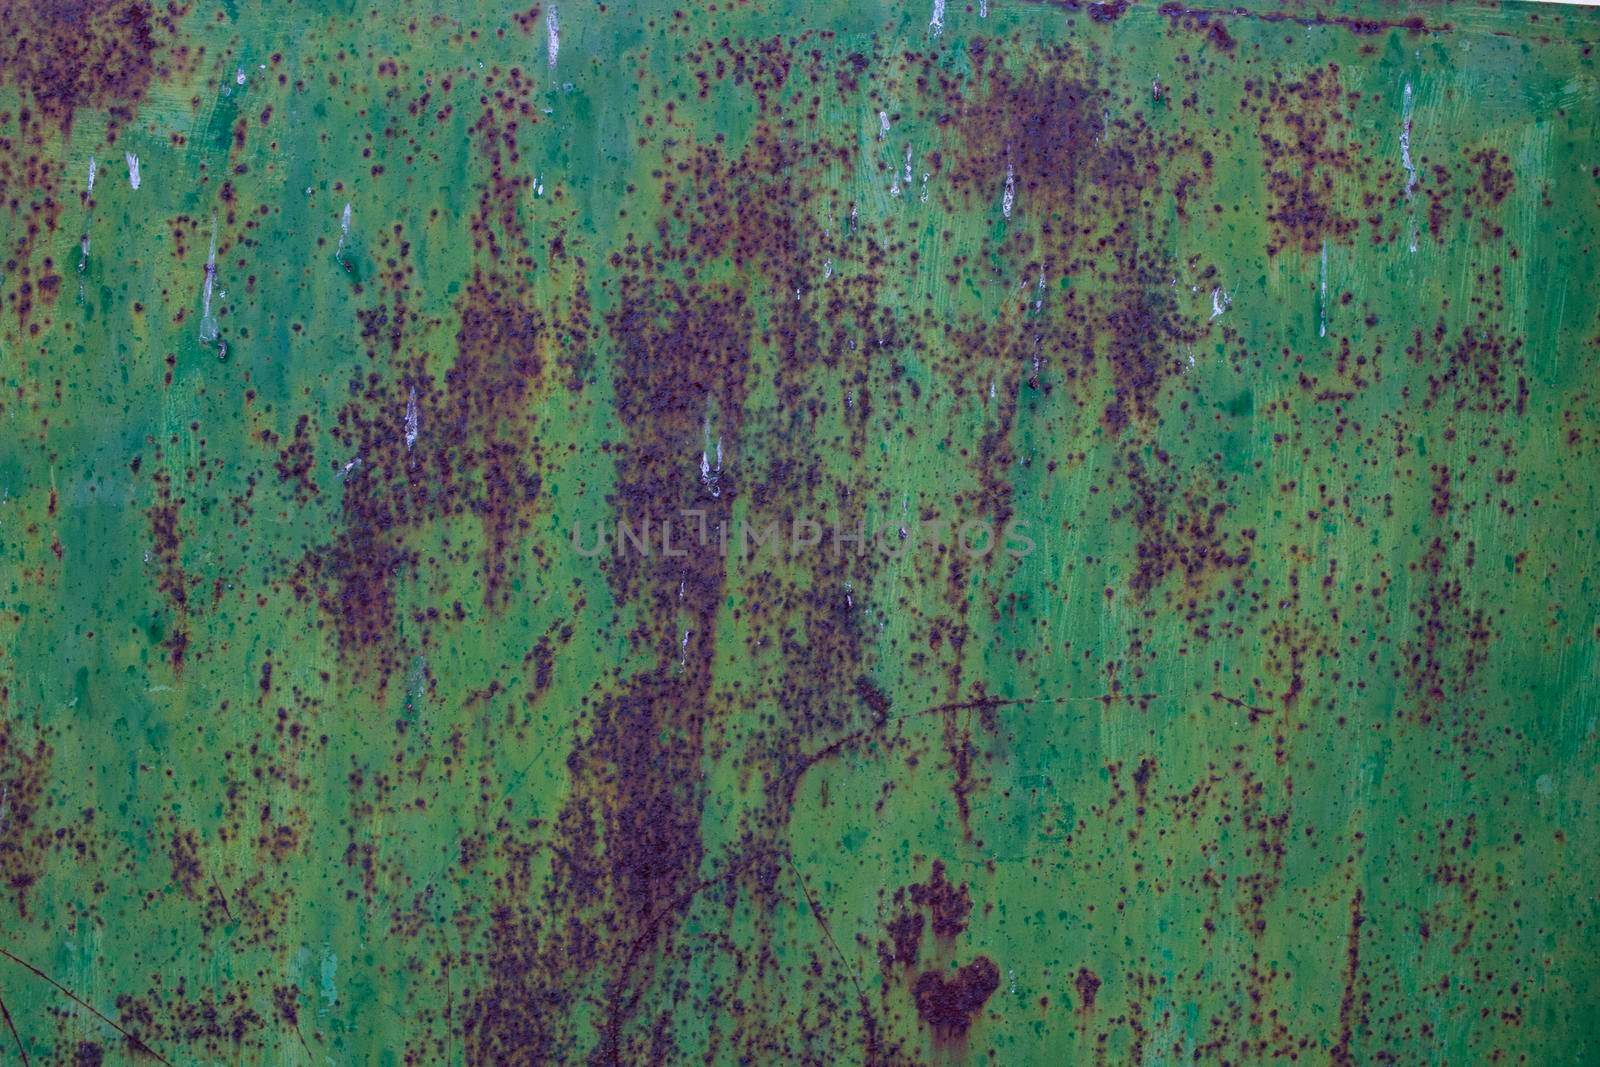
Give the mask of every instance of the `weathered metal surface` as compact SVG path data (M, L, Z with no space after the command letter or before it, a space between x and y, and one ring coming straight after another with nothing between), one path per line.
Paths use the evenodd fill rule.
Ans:
M0 1057L26 1063L1583 1063L1596 1052L1596 561L1600 18L1570 8L969 3L388 5L0 3L0 912Z

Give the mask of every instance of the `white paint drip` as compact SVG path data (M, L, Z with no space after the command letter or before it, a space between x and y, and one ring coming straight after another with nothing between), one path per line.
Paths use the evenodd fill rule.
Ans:
M405 442L407 450L411 450L417 438L420 427L420 415L415 387L410 390L405 417Z
M708 413L704 426L704 446L700 462L700 473L701 481L712 497L720 497L720 478L723 462L723 453L722 440L718 438L713 449L711 438L711 420ZM715 461L713 466L713 452Z
M124 157L128 168L130 184L133 190L138 190L141 182L140 167L138 157L129 151Z
M886 138L890 130L890 123L888 115L885 111L878 111L879 125L878 139L882 140Z
M210 243L203 286L203 301L202 316L199 329L199 337L202 342L214 340L219 334L219 328L211 313L211 309L216 268L217 236L217 220L213 215Z
M988 7L987 0L980 0L978 9L980 18L987 18L988 12Z
M1405 190L1407 198L1411 197L1417 184L1417 172L1412 160L1410 149L1413 103L1413 92L1411 84L1407 82L1404 87L1400 144L1403 166L1408 175Z
M1319 337L1326 337L1327 275L1327 252L1326 239L1324 239L1321 248L1321 254L1319 314Z
M97 171L97 164L94 156L92 154L89 159L87 178L87 193L92 194Z
M348 237L352 218L352 211L350 203L347 202L344 206L342 214L341 225L341 236L336 251L336 258L342 254L343 245Z
M1407 173L1405 192L1407 200L1411 201L1418 181L1417 172L1412 159L1410 148L1413 108L1413 89L1408 81L1404 87L1400 141L1403 166ZM1414 254L1418 249L1418 228L1413 210L1410 232L1409 251Z
M1214 319L1220 316L1231 307L1231 296L1226 291L1219 287L1214 287L1211 294L1212 304L1212 311L1210 319Z
M1010 219L1015 199L1015 184L1014 167L1008 161L1005 181L1002 205L1003 217Z
M913 182L912 165L913 151L912 146L907 144L903 171L905 190L909 195ZM902 189L898 175L889 192L892 197L900 197Z
M552 4L547 10L546 18L547 36L548 64L552 69L556 66L560 43L560 38L556 7Z
M944 26L945 0L934 0L929 26L930 33L936 38L942 34Z

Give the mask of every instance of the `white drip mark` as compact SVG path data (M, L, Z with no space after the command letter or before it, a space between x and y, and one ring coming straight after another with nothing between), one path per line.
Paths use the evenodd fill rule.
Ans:
M1413 108L1413 89L1408 81L1404 86L1400 140L1402 164L1407 173L1405 192L1407 200L1411 201L1418 181L1416 169L1413 162L1410 149ZM1418 229L1413 208L1410 232L1409 251L1414 254L1418 249Z
M203 285L203 302L202 315L199 330L199 339L203 342L214 340L220 332L217 324L211 313L211 309L216 269L217 235L217 220L213 215L210 244Z
M417 438L420 427L420 415L415 387L410 390L405 417L405 444L408 451L412 448Z
M92 154L89 159L87 178L87 193L92 194L97 171L97 164L94 156Z
M1325 237L1321 247L1321 253L1319 315L1319 337L1326 337L1327 271L1327 246Z
M1041 267L1038 281L1036 298L1034 306L1034 311L1036 315L1041 312L1046 285L1046 277L1043 267Z
M128 168L130 184L133 190L138 190L141 182L139 158L129 151L124 157Z
M1013 165L1008 161L1007 166L1002 205L1003 217L1010 219L1015 200L1015 178Z
M246 82L246 76L242 69L236 71L235 81L237 85L244 85Z
M1210 319L1214 319L1220 316L1231 307L1231 296L1226 291L1219 287L1214 287L1211 294L1212 304L1212 311Z
M878 111L879 125L878 139L882 140L886 138L890 130L890 119L885 111Z
M720 497L720 477L723 461L722 440L718 438L714 447L714 466L713 462L713 447L711 443L711 429L709 416L705 424L705 445L703 449L700 464L700 474L702 483L712 497Z
M908 195L911 191L913 181L912 164L913 150L911 145L907 143L903 170L904 188ZM890 195L895 198L901 195L902 188L900 183L901 179L897 176L896 181L891 185Z
M560 38L556 7L552 4L547 10L546 17L548 62L549 67L554 68L556 64L560 45Z
M347 202L344 206L341 221L341 236L336 251L336 259L342 254L343 245L348 237L352 218L351 204Z
M833 264L831 260L829 260L824 263L824 282L831 278L833 271Z
M987 0L980 0L978 11L980 18L987 18L988 12L988 7Z
M1411 84L1407 82L1404 87L1400 144L1403 166L1408 175L1405 190L1408 200L1412 195L1417 183L1417 173L1411 157L1410 140L1412 124L1413 92Z
M929 31L934 38L942 34L944 26L945 0L934 0L929 26Z

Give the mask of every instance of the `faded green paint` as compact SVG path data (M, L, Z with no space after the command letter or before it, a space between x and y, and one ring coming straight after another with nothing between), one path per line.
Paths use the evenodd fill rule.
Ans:
M1589 1063L1596 1054L1596 566L1600 16L1551 6L1420 8L1420 29L1390 6L1238 10L1226 16L1020 3L926 4L562 5L553 65L546 13L466 5L387 10L241 2L193 5L155 33L151 76L42 105L37 47L67 50L79 22L99 27L84 70L129 23L6 12L0 348L0 986L4 1063L134 1062L140 1043L171 1063L632 1062ZM635 579L573 549L571 535L696 498L733 522L1020 518L1036 548L1021 558L805 554L693 566L650 562ZM708 298L659 295L690 280L743 297L713 337ZM945 1016L917 1003L964 977L987 994ZM1034 113L993 107L996 61ZM923 922L915 965L896 953L899 922ZM213 231L215 338L203 309Z

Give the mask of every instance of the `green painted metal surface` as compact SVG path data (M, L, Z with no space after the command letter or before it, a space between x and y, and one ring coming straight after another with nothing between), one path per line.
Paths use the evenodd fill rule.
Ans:
M4 1063L1591 1063L1596 1057L1596 565L1600 16L1557 6L973 3L423 5L89 2L0 5L0 1047Z

